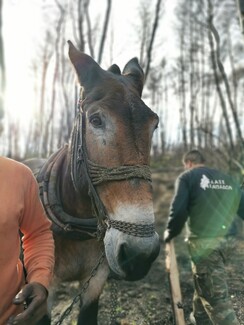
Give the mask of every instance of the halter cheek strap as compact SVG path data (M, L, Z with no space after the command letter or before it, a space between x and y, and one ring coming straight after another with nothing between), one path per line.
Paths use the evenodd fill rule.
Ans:
M154 235L155 231L154 224L140 224L126 223L122 221L118 221L109 219L106 209L97 192L95 186L105 182L112 181L125 180L133 178L141 178L148 181L151 181L151 173L148 165L140 165L120 166L112 168L108 168L104 166L101 166L89 160L86 146L85 131L86 127L85 122L84 110L82 110L82 104L84 101L79 100L78 105L78 112L72 133L71 140L71 177L76 191L80 191L81 177L84 174L88 184L89 193L92 203L93 212L98 221L98 226L103 234L108 227L112 227L128 234L132 234L129 228L133 229L133 235L141 237L150 237Z

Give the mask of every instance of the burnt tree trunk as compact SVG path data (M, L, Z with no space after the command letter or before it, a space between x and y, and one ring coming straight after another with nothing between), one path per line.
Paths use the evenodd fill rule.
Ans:
M98 59L98 64L101 64L102 58L104 47L105 42L107 34L108 26L111 10L111 8L112 0L107 0L107 7L106 11L105 18L104 22L102 35L99 48Z
M158 26L160 18L161 8L161 0L157 0L157 3L155 9L155 15L152 32L149 45L147 51L147 61L145 71L145 81L147 78L148 74L150 70L151 60L154 40L155 40L156 33Z
M216 60L216 52L214 48L214 44L212 31L213 19L212 7L211 0L208 0L208 27L209 25L208 35L211 52L211 61L213 69L214 76L215 82L216 87L220 102L226 126L227 133L230 145L231 152L233 153L234 151L234 144L232 132L228 116L226 103L224 97L220 84L220 79L218 71L218 68Z
M227 97L234 121L238 137L242 147L243 150L244 146L244 141L238 117L236 108L234 105L232 98L230 86L226 75L224 67L220 59L220 45L219 47L220 40L219 35L215 27L212 22L212 21L209 22L210 29L213 35L217 45L216 52L216 61L223 80L224 82L225 88L227 95Z

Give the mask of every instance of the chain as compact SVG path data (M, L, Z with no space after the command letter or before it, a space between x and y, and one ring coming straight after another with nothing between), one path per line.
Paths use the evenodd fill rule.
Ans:
M117 284L116 280L112 279L111 278L110 287L111 285L110 295L111 299L110 300L110 307L111 305L110 312L110 325L115 325L116 323L116 318L117 310L116 312L118 296Z
M89 277L85 282L82 287L80 293L75 296L72 302L61 315L60 318L54 325L61 325L65 318L69 316L72 311L75 304L79 301L81 306L81 300L82 296L87 290L89 286L91 280L97 273L97 271L99 267L103 262L105 258L105 252L103 251L97 263L93 269L92 270Z

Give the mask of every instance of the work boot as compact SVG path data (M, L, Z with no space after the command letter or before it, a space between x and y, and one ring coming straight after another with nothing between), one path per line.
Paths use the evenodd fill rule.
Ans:
M203 318L205 319L199 318L195 318L194 314L192 311L189 316L189 318L190 324L195 325L210 325L214 324L210 321L210 319Z
M196 325L196 322L193 312L191 312L189 318L190 324L195 325Z

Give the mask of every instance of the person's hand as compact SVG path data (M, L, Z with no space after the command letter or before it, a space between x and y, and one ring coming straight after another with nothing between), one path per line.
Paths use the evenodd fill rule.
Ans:
M166 243L171 242L169 241L173 238L170 236L170 233L168 229L167 228L164 232L164 242Z
M47 299L48 293L46 288L42 285L36 282L26 284L21 290L15 297L13 300L14 304L18 305L22 304L26 302L27 304L27 309L22 312L16 316L11 316L6 325L35 325L37 321L39 321L47 312Z

